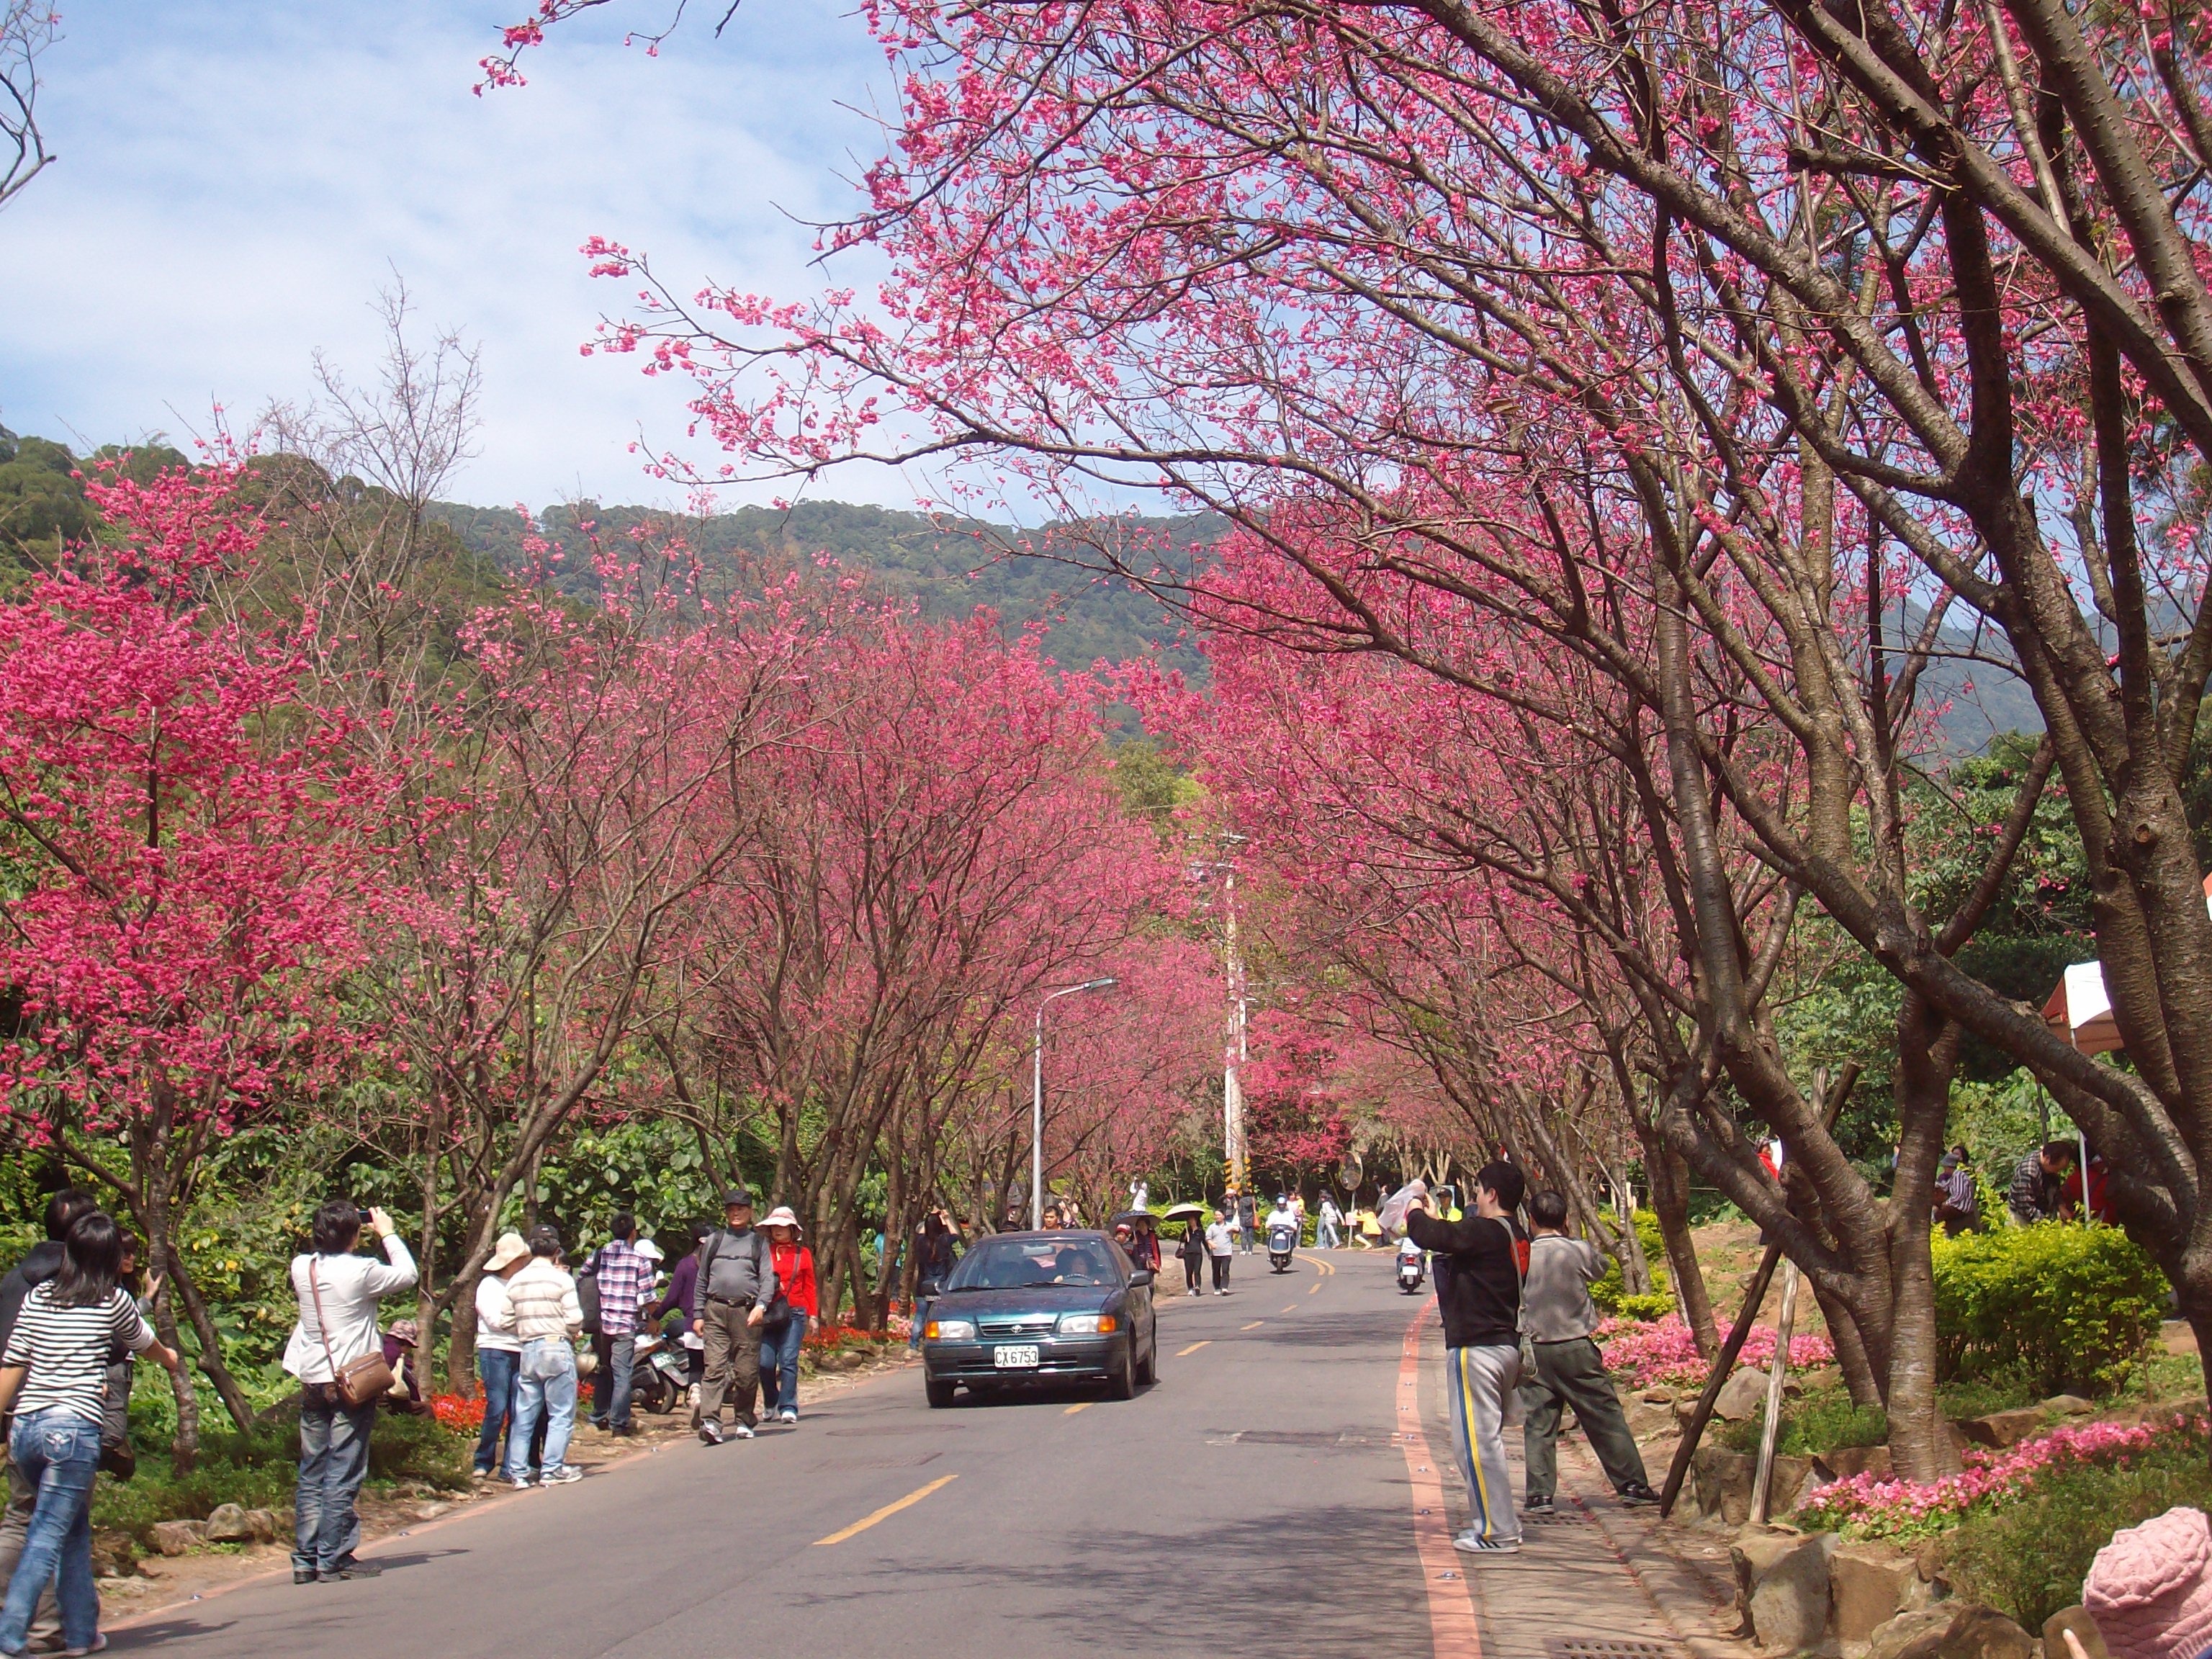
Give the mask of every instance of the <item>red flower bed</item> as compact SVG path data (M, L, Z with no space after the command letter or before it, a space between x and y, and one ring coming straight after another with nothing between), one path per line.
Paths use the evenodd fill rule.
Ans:
M433 1395L430 1403L432 1411L441 1425L457 1434L474 1434L481 1431L485 1403L481 1395L470 1399L449 1394Z

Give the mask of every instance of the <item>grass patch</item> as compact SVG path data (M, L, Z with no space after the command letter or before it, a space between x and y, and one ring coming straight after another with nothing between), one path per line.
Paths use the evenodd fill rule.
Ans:
M2026 1492L2002 1509L1966 1517L1942 1539L1949 1576L1959 1595L1996 1607L2029 1630L2038 1630L2052 1613L2080 1602L2082 1583L2095 1555L2116 1533L2179 1505L2212 1506L2212 1474L2206 1434L2197 1428L2161 1434L2151 1445L2107 1467L2078 1465L2038 1470Z
M1799 1399L1784 1402L1777 1443L1779 1455L1809 1456L1844 1448L1883 1444L1887 1439L1887 1417L1880 1406L1862 1407L1853 1405L1847 1390L1839 1387L1813 1391ZM1745 1453L1757 1452L1765 1418L1763 1401L1750 1419L1728 1425L1719 1438L1729 1449Z

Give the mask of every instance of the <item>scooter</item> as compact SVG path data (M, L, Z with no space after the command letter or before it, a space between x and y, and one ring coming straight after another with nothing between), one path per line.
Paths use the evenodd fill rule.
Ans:
M641 1331L636 1337L633 1363L633 1384L636 1401L644 1410L664 1414L675 1409L686 1397L690 1380L688 1352L680 1340L651 1331Z
M1278 1223L1270 1227L1267 1240L1269 1261L1273 1271L1279 1273L1287 1271L1291 1263L1297 1242L1297 1230L1288 1223Z
M1397 1284L1402 1292L1409 1294L1418 1293L1424 1281L1425 1268L1425 1253L1408 1238L1401 1243L1397 1258L1396 1269Z

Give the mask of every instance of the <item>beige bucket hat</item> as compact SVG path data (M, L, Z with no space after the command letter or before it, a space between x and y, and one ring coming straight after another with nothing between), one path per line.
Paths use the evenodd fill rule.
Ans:
M530 1254L529 1246L520 1233L510 1231L501 1235L490 1256L484 1266L486 1273L497 1273Z

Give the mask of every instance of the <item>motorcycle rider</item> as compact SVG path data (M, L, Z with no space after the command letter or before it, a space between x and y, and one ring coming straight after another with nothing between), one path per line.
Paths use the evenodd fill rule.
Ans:
M1272 1245L1275 1228L1285 1225L1291 1229L1293 1248L1297 1243L1300 1228L1298 1217L1291 1206L1289 1194L1279 1194L1273 1208L1266 1218L1265 1235Z
M1412 1266L1413 1272L1413 1282L1418 1285L1426 1271L1425 1254L1421 1246L1408 1235L1401 1239L1397 1249L1397 1269L1402 1282L1408 1263Z

